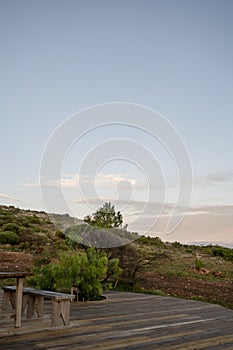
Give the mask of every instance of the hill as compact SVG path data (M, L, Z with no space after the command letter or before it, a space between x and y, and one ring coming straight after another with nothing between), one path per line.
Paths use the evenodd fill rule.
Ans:
M158 238L153 238L142 236L133 242L120 247L110 248L106 246L104 250L108 255L109 259L117 257L120 261L120 265L123 270L116 286L125 290L144 291L156 294L163 294L209 301L233 308L233 250L228 248L210 244L206 246L188 245L183 245L178 242L173 243L163 242ZM46 264L59 258L60 253L75 250L85 250L85 246L81 243L72 239L72 233L75 227L81 235L87 224L80 220L72 218L67 214L61 215L55 213L56 227L51 220L51 216L46 213L4 206L0 206L0 271L7 271L31 269L39 264Z

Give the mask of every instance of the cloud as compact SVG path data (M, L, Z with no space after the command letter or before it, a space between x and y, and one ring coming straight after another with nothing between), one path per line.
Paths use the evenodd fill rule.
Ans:
M217 206L217 205L214 206L208 205L204 206L202 206L190 207L187 212L187 215L201 215L205 214L218 215L233 215L233 205L221 205Z
M123 186L128 186L132 188L136 191L150 191L168 188L177 188L181 185L178 181L170 180L165 183L160 179L156 180L156 178L153 183L148 183L146 179L142 180L128 175L124 175L119 173L107 174L101 173L96 176L84 175L76 175L68 174L64 175L59 179L40 179L40 182L31 182L22 184L26 187L39 187L56 188L61 187L67 189L77 188L78 185L89 185L93 186L97 188L106 189L112 189L116 186L120 185ZM184 184L191 184L188 182Z
M18 198L14 197L4 194L0 194L0 198L1 198L12 201L23 202L23 200Z
M185 243L192 241L206 241L215 242L220 241L233 242L233 205L206 206L192 207L189 208L181 222L174 231L168 234L166 232L166 226L169 219L172 214L172 207L168 204L167 209L165 204L165 210L157 219L156 217L153 223L153 211L145 212L136 223L134 230L142 234L153 236L158 236L165 241L174 241L176 240ZM131 229L130 217L126 217L125 222L130 224L128 229ZM152 223L148 230L148 222ZM134 214L140 215L140 210L138 213L134 212ZM133 220L131 224L134 224Z
M136 184L136 182L137 182L135 178L128 177L121 174L99 174L101 175L97 176L96 180L99 184L107 182L114 183L119 183L125 181L126 181L132 184Z
M39 182L24 183L23 185L26 187L37 187L56 188L60 187L67 188L74 188L77 186L78 182L78 178L74 176L72 177L66 177L59 179L48 179L50 180L43 179Z
M39 187L56 188L60 187L65 188L76 188L80 184L86 184L108 188L121 183L126 182L132 185L136 185L136 179L118 174L100 174L96 177L85 175L65 175L60 179L42 179L38 182L24 183L23 185L26 187Z
M200 177L195 180L194 179L194 183L199 184L209 184L207 185L213 184L225 182L229 182L233 181L233 171L228 171L224 172L218 172L209 174L203 177Z

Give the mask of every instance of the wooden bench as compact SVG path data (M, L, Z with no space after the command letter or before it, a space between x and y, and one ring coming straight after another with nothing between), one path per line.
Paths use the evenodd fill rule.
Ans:
M43 316L44 298L52 300L51 326L52 327L56 327L59 323L59 317L61 317L64 324L67 327L70 323L70 304L73 300L74 296L72 295L49 291L43 290L37 290L30 288L23 287L23 293L22 312L24 312L27 305L27 317L30 318L36 313L39 318ZM15 300L16 286L4 286L2 288L4 292L3 297L3 310L6 310L9 304L15 309Z

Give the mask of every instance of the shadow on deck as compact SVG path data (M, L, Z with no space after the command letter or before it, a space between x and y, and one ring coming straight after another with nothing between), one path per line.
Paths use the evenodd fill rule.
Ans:
M102 350L145 349L168 349L172 350L201 349L233 349L233 311L219 306L196 301L175 298L132 293L106 292L107 299L99 302L73 303L71 307L71 324L67 327L61 326L54 328L50 328L50 302L46 302L44 319L33 318L28 320L24 315L22 321L22 327L17 329L13 327L13 322L9 313L3 314L1 310L0 331L0 349L17 350L21 347L25 350L47 349L51 350L72 349L94 349L98 348Z

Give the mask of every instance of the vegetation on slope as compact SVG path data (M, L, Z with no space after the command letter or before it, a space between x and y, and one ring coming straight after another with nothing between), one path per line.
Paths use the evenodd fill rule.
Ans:
M73 285L85 291L87 299L98 299L102 292L103 288L108 288L117 284L118 288L133 290L149 291L153 293L164 293L177 296L193 298L215 302L233 308L233 249L212 245L205 246L183 245L178 242L170 243L163 242L158 238L152 238L143 236L131 243L120 247L100 249L88 248L68 234L70 229L66 231L73 219L68 214L62 215L54 214L61 224L55 226L51 220L49 215L44 212L25 210L12 207L0 206L0 270L6 270L32 268L36 276L29 282L36 287L60 290L66 290ZM86 223L79 221L79 232ZM93 226L94 216L89 216ZM124 230L118 230L120 235ZM100 225L98 216L98 230Z

